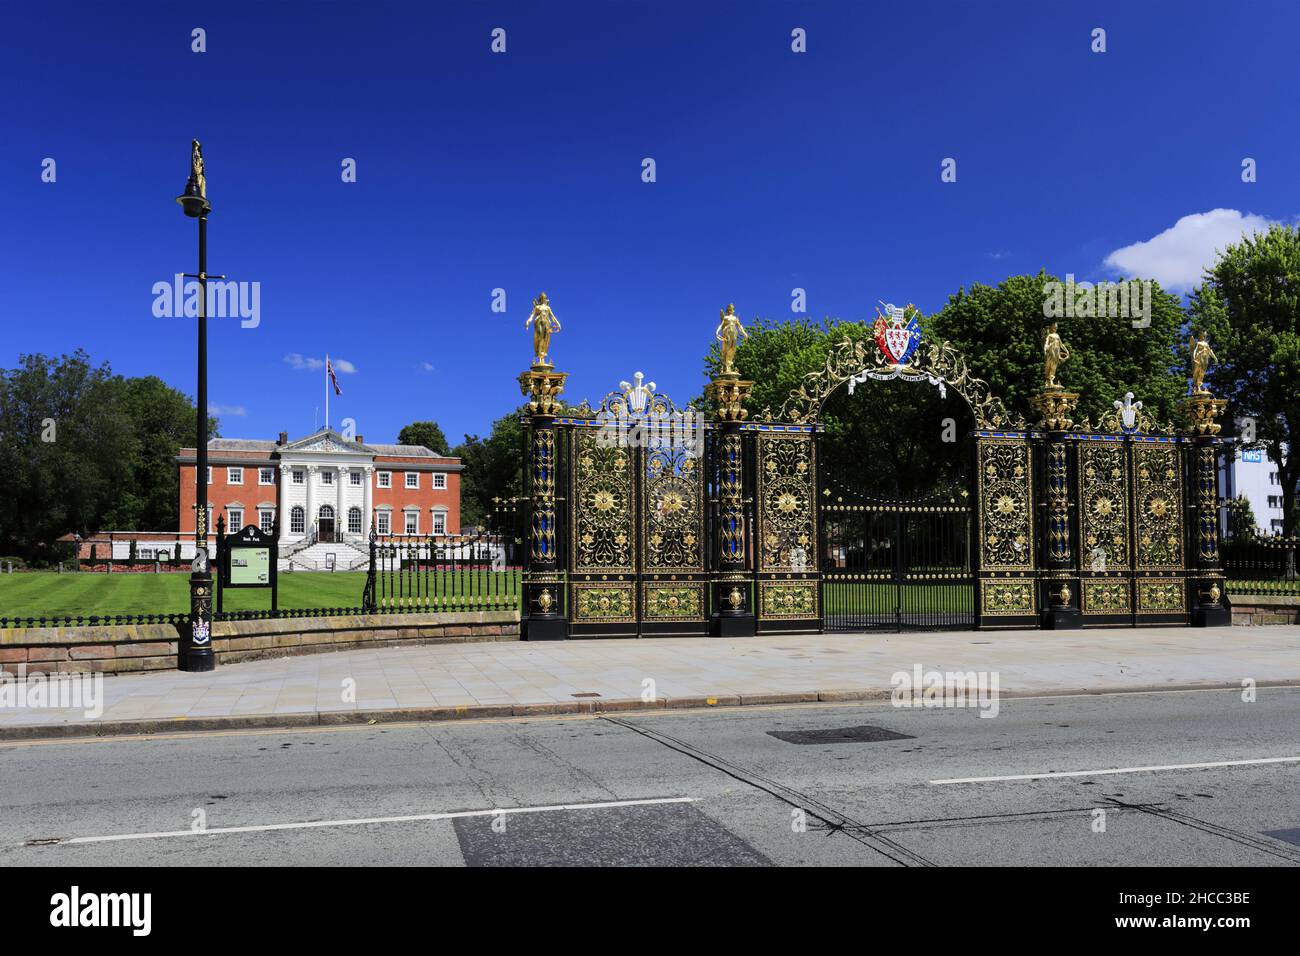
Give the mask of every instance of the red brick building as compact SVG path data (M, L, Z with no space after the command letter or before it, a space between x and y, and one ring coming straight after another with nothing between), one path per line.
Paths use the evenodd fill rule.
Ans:
M435 536L460 534L460 473L463 467L459 458L440 456L424 446L366 443L361 435L350 441L331 429L325 429L292 443L285 432L275 441L214 438L209 445L208 498L211 530L222 516L228 531L254 523L268 532L278 518L282 558L315 545L348 546L361 551L373 526L380 536ZM195 529L196 449L182 448L176 459L179 470L180 531L191 538Z

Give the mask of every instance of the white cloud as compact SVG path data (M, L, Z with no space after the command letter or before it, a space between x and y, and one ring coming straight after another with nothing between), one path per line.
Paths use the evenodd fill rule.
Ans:
M322 368L324 364L322 359L306 357L299 353L291 353L284 356L284 361L294 368L300 370L318 370Z
M1113 251L1104 260L1105 265L1127 277L1155 279L1166 290L1185 293L1202 280L1203 271L1214 262L1217 254L1230 244L1239 242L1244 235L1266 230L1273 222L1265 217L1232 209L1217 208L1208 212L1188 215L1181 218L1171 227L1151 238Z
M211 403L208 405L209 414L215 416L241 417L247 415L247 409L243 406L230 406Z
M431 363L427 361L421 362L421 367L424 371L429 372L435 371L435 366Z
M293 368L297 370L320 370L324 368L325 362L324 358L305 356L300 353L290 353L285 355L283 360ZM352 374L356 372L356 366L348 360L332 357L330 361L337 373L344 374Z

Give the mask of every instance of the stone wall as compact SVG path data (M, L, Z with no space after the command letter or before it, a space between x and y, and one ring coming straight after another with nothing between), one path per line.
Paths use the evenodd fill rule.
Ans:
M213 622L213 649L219 663L363 648L520 639L518 611L453 612L367 615ZM176 668L178 632L173 624L0 628L0 667L13 674L21 663L29 670L44 672L95 671L123 673Z
M1248 595L1230 594L1232 609L1232 624L1238 625L1300 624L1300 596L1290 595Z

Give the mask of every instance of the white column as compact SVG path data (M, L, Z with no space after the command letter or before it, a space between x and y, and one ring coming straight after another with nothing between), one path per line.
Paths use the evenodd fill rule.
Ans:
M364 481L363 506L363 534L368 539L371 531L372 523L372 510L373 506L372 495L375 469L371 466L367 466L363 469Z
M304 529L305 533L310 533L316 522L314 495L314 486L318 468L316 465L308 465L306 469L306 516Z
M345 500L345 484L348 478L349 471L348 467L338 466L336 470L336 481L337 485L336 492L336 540L340 539L347 530Z
M291 486L291 466L287 464L280 464L280 478L275 497L275 517L278 522L279 532L279 543L283 544L289 531L290 509L288 502L288 490Z

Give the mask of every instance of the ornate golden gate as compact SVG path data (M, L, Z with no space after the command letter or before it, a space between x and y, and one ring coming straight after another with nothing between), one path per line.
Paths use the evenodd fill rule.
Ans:
M573 636L626 636L642 634L706 634L708 620L704 446L706 439L703 421L694 410L678 411L666 396L657 396L639 381L621 393L611 393L597 410L578 409L576 415L555 420L569 451L567 482L569 494L567 554L569 629Z
M1131 394L1097 425L1070 420L1080 398L1055 382L1055 371L1069 355L1053 326L1044 344L1046 382L1033 399L1035 422L1010 413L948 343L922 343L916 310L891 308L874 326L877 350L869 338L844 338L776 413L766 409L750 422L745 404L754 383L741 379L731 363L742 328L732 311L724 312L717 333L723 347L721 369L705 391L712 406L708 419L695 407L678 408L638 374L596 407L565 407L558 399L567 378L548 362L549 335L559 327L542 296L534 304L536 362L518 378L528 404L524 418L530 557L524 585L524 634L530 640L586 636L699 635L746 636L762 631L817 631L826 623L825 577L841 589L869 576L839 573L819 514L818 421L828 395L845 383L898 378L955 390L970 408L974 424L973 517L964 502L916 508L924 514L961 513L962 561L931 560L919 580L941 582L935 592L961 590L978 628L1142 624L1229 624L1218 552L1217 421L1226 403L1200 388L1179 404L1187 423L1180 432L1144 417ZM933 521L916 534L936 538L948 526Z

